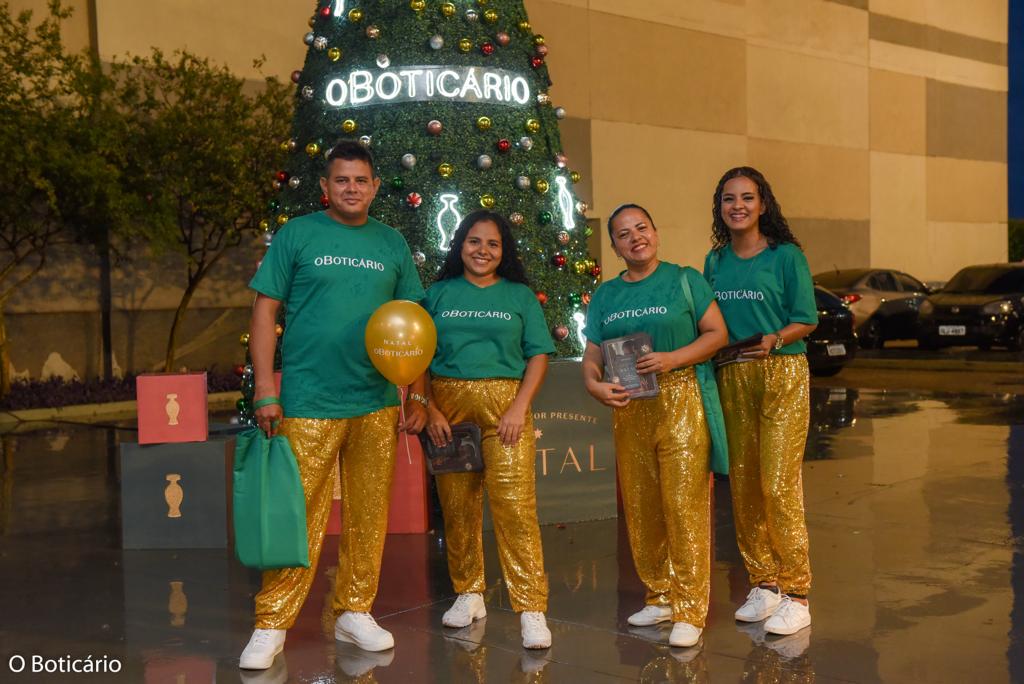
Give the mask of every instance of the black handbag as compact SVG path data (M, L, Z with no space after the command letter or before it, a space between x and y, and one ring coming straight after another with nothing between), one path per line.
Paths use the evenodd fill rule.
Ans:
M434 475L469 472L482 472L484 467L481 444L481 430L477 425L467 422L451 425L452 439L445 447L436 447L424 430L419 435L429 473Z

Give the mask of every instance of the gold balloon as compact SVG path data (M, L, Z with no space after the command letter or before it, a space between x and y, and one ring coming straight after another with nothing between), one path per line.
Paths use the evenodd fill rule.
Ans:
M579 183L582 178L582 174L577 171L570 171L570 178L574 184Z
M346 119L341 126L343 132L349 134L350 134L356 131L358 127L357 122L351 119Z
M440 6L440 10L443 16L450 18L455 15L456 11L456 7L453 3L449 2L445 2Z
M536 191L542 194L548 192L550 186L548 181L545 179L539 179L534 182L534 187Z
M480 204L483 208L490 209L495 206L495 199L493 195L490 194L486 194L480 197Z
M365 335L365 347L371 361L380 374L395 385L404 386L419 378L430 364L436 348L436 328L429 314L418 304L405 300L394 300L384 304L375 311L367 323Z
M318 154L320 148L318 143L314 142L311 142L306 145L305 150L308 155L312 157Z
M342 51L336 47L328 48L327 55L330 61L335 62L339 60L342 55Z
M487 9L483 14L484 20L488 23L495 23L498 21L499 15L497 11L492 9Z
M468 53L472 49L473 45L472 41L468 38L461 38L458 43L458 48L461 52Z
M439 174L442 178L449 178L453 175L454 171L454 167L450 163L444 162L439 165L437 170Z
M538 133L540 131L541 125L539 121L535 119L530 119L525 123L525 128L529 133L534 134Z
M482 116L477 119L476 123L479 130L484 131L489 130L492 126L492 121L488 116Z
M288 222L289 218L286 214L281 214L277 216L276 221L279 226L283 226Z
M426 4L425 0L411 0L409 4L410 8L411 9L416 12L422 12L426 8Z
M348 18L351 22L356 23L360 22L363 18L363 11L358 8L354 8L348 12Z

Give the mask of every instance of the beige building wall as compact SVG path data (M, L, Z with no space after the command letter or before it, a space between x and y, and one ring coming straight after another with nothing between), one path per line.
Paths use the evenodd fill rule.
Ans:
M584 173L578 192L590 205L589 217L602 228L594 238L607 276L620 270L603 228L605 218L620 202L635 201L649 207L661 231L664 258L700 267L709 246L712 194L720 174L734 165L754 165L767 175L815 271L856 266L898 267L926 280L946 280L964 264L1006 260L1007 0L569 0L525 0L534 30L547 38L553 101L569 110L561 131L571 167ZM184 0L70 0L76 12L66 31L72 47L95 45L102 58L183 48L211 58L254 80L261 78L252 61L265 56L263 72L284 79L303 63L306 47L302 41L313 0L253 0L240 4ZM13 303L15 344L15 368L36 376L49 355L44 340L59 312L82 311L79 328L95 336L95 294L85 277L77 287L67 273L87 273L91 266L73 258L60 277L44 280ZM118 274L120 303L126 306L118 355L126 368L148 368L161 359L160 340L176 300L178 274L171 264L151 272ZM240 358L236 327L244 320L248 294L238 284L260 249L256 246L237 256L238 269L226 269L201 292L188 325L194 343L181 362L197 366L220 360L222 366ZM90 342L64 352L79 375L95 374L97 343ZM13 9L43 9L44 0L12 0ZM129 342L131 330L147 329L147 341Z

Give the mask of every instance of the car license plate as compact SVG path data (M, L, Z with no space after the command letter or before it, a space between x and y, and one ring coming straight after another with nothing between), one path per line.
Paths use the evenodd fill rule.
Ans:
M829 344L826 348L828 356L844 356L846 353L846 349L844 344Z
M940 336L966 336L966 326L962 325L940 325L938 328L938 332Z

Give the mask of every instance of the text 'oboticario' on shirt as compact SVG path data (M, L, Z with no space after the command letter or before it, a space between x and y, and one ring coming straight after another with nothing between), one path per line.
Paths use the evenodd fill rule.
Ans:
M370 259L341 256L324 255L315 258L314 265L319 266L345 266L353 268L360 268L374 270L383 272L385 268L381 262Z
M743 289L739 290L715 290L715 297L720 301L749 300L764 301L765 297L764 293L758 290Z
M668 311L667 307L663 306L658 306L654 307L650 307L630 309L620 311L609 314L602 322L603 325L607 325L612 322L621 319L636 318L655 315L667 315Z
M456 310L445 310L440 313L440 318L469 318L492 319L499 319L511 321L513 316L508 312L496 311L478 311Z

